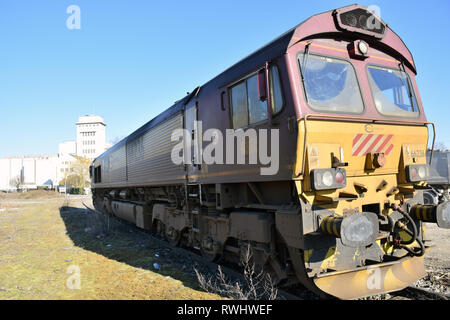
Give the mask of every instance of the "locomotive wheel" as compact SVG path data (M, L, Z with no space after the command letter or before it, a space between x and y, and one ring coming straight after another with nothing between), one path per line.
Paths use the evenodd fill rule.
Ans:
M105 214L110 215L111 215L108 211L107 206L106 208L106 204L103 203L103 206L101 208L103 209L99 210Z
M165 238L165 224L160 221L161 220L156 220L155 224L154 233L156 236L160 237Z
M174 246L178 246L180 242L181 235L180 232L172 228L171 229L173 230L168 230L165 235L166 238L170 244L170 245Z
M426 191L423 193L424 203L424 204L429 205L437 205L439 202L439 198L435 192L431 191Z
M202 257L206 259L207 261L212 262L217 262L219 260L220 256L219 254L210 252L203 249L200 249Z

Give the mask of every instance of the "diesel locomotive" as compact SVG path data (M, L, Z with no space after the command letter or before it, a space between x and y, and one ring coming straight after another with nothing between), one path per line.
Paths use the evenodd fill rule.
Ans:
M208 260L238 263L250 246L255 266L271 275L272 280L280 287L302 285L322 296L350 299L399 290L425 276L424 255L430 244L426 237L425 222L444 228L450 228L450 206L448 201L425 205L423 194L429 189L427 181L432 171L427 161L427 146L434 146L434 124L427 122L415 77L417 70L412 55L400 37L374 12L360 5L351 5L313 16L229 68L205 84L200 86L95 159L90 168L94 206L98 210L118 217L165 238L173 245L195 248Z

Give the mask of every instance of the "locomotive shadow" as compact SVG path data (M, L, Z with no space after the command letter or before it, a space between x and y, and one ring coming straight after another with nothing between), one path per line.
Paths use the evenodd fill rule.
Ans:
M137 268L141 268L147 270L181 281L184 286L197 290L201 290L194 271L194 267L203 272L203 267L194 262L188 255L182 256L168 248L161 247L149 234L133 225L109 216L90 211L82 208L67 206L60 207L60 215L66 227L67 234L73 242L75 246L94 252L103 256L129 265Z

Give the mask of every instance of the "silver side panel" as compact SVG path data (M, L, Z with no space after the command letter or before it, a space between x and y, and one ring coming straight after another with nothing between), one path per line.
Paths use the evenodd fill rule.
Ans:
M116 183L126 181L127 177L126 176L126 150L125 145L112 153L108 156L109 160L108 177L109 178L107 182L112 183Z
M130 141L125 145L107 155L100 158L95 161L94 166L102 165L102 170L101 183L93 183L93 187L101 187L105 188L118 187L164 185L184 183L186 176L184 165L175 165L171 159L171 154L173 147L180 141L171 141L172 132L177 129L183 129L183 115L180 113L161 123L142 135Z
M171 135L174 130L183 128L183 118L181 113L155 127L141 136L127 143L127 170L128 184L133 185L142 185L165 184L181 181L185 178L185 171L183 165L175 165L171 159L171 153L173 148L178 142L171 142Z

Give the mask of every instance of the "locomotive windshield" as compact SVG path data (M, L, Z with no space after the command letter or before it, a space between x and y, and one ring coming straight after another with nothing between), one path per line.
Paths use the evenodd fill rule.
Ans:
M307 100L310 106L314 109L320 111L344 112L349 113L362 113L364 106L354 69L351 64L343 60L313 55L307 53L299 56L299 62L302 74Z
M378 111L382 114L390 116L413 117L418 115L418 111L417 102L415 97L408 77L406 73L400 70L395 70L378 67L369 67L368 70L369 81L372 91L375 105Z

